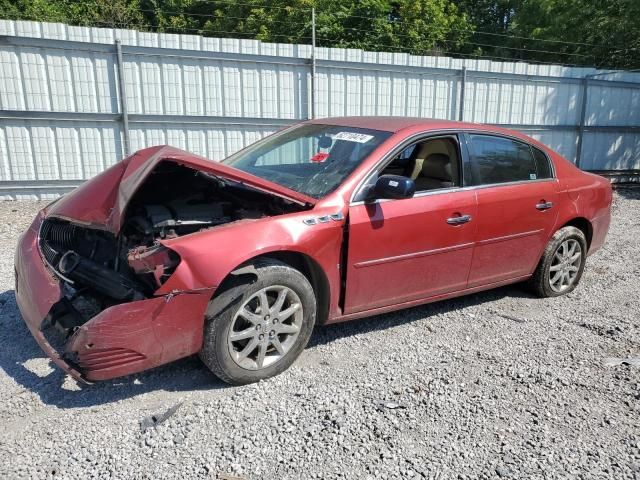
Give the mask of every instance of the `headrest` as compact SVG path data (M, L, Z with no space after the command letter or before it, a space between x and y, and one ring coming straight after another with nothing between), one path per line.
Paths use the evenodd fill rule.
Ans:
M421 176L437 179L442 181L453 182L450 157L448 155L440 153L435 153L428 156L424 161L422 167Z

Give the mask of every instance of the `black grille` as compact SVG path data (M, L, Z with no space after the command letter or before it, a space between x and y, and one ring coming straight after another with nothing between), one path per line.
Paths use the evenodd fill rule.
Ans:
M54 219L46 219L41 226L40 235L40 247L42 254L48 263L53 267L57 267L57 264L63 254L67 251L75 248L77 241L76 231L77 227L69 223Z

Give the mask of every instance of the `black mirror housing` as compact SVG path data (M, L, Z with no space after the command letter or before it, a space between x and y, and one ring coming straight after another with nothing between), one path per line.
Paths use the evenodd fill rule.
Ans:
M404 199L413 197L415 193L415 182L410 178L398 175L381 175L377 180L370 196L374 199Z

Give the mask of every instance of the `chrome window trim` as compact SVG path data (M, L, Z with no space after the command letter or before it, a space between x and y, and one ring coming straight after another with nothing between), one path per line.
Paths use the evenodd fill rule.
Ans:
M415 134L407 138L382 157L359 183L352 193L350 200L350 205L354 204L354 199L360 192L360 191L375 174L379 173L386 165L392 161L394 157L412 144L418 140L450 136L457 135L458 130L440 130L442 131L428 132L428 131ZM463 159L460 158L461 164L460 175L462 180ZM460 152L460 157L462 157L462 152ZM461 150L460 144L458 149ZM459 145L459 139L457 139ZM422 191L417 193L423 193Z
M537 172L537 162L533 153L533 149L540 151L545 157L550 166L551 177L543 179L529 180L521 180L522 182L526 182L540 180L547 180L552 178L556 178L555 171L555 166L545 151L517 137L507 135L503 134L493 133L493 134L482 131L478 131L478 135L498 137L499 138L504 138L527 146L530 152L533 161ZM464 133L469 136L469 137L473 135L475 131L465 131ZM469 155L469 161L472 162L471 158L472 154L470 150Z
M407 147L412 143L421 138L428 139L428 138L462 134L477 133L483 135L489 135L513 140L527 145L531 148L536 148L545 154L550 164L552 176L550 178L531 180L522 180L510 182L469 186L464 186L418 192L412 198L418 198L422 196L443 193L449 193L453 191L461 191L465 190L534 183L549 181L557 181L555 165L549 156L545 151L518 137L510 134L480 129L461 128L459 129L453 129L433 131L423 131L415 134L407 138L380 159L372 168L369 172L357 185L352 192L349 203L349 207L364 204L375 204L381 201L387 201L393 199L381 199L369 202L361 201L354 202L354 198L359 194L361 190L371 177L378 173L393 157ZM464 159L461 152L461 168L460 173L464 184ZM459 145L459 149L461 150L460 139L458 139Z
M557 183L557 178L545 178L547 179L526 180L522 180L510 182L498 183L482 185L445 188L418 192L414 196L407 199L399 199L401 200L405 200L440 194L445 194L464 191L469 191L508 186L527 185L536 183L553 182ZM389 201L397 201L397 199L378 199L370 201L359 201L351 203L349 206L372 205Z
M530 144L528 144L531 150L532 150L532 155L534 149L538 151L543 154L547 161L550 167L551 177L552 178L556 178L555 169L555 165L548 154L543 150L540 148ZM535 155L534 157L534 162L535 160Z

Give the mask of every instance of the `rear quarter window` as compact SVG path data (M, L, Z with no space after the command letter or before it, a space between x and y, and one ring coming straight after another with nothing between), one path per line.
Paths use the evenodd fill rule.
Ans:
M527 144L506 138L487 135L469 135L469 142L470 156L475 185L495 184L522 181L535 180L539 178L537 165L531 147ZM547 164L547 171L550 169Z
M545 153L535 147L531 147L536 164L537 171L537 175L539 179L545 179L552 178L553 174L549 159Z

